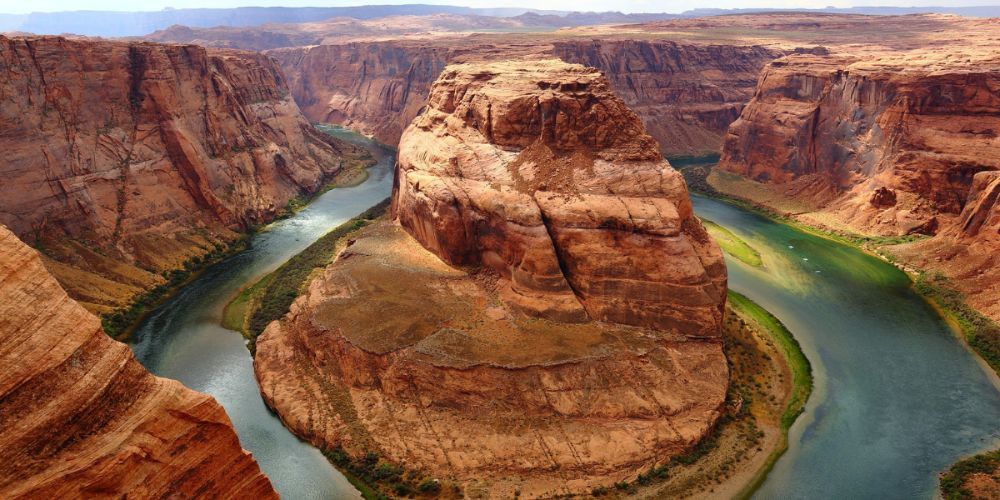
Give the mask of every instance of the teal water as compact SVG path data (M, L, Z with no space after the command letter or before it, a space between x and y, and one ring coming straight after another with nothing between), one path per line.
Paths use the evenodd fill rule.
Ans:
M328 191L292 217L274 223L251 239L251 248L211 267L150 315L135 331L130 344L140 362L156 375L176 379L188 387L214 396L227 411L243 447L251 452L282 497L288 499L360 498L359 492L313 447L297 439L264 404L254 377L251 357L240 334L220 326L223 307L239 290L275 268L332 229L387 197L391 192L394 152L355 134L324 127L327 132L368 147L378 159L377 165L369 169L369 178L359 186Z
M816 386L806 408L789 433L789 447L754 497L765 499L852 499L933 498L937 493L938 474L963 456L1000 445L1000 392L987 371L959 341L937 313L911 289L909 277L891 265L848 246L811 235L734 206L697 195L693 199L696 212L736 233L763 254L764 268L753 268L727 256L730 288L754 300L781 320L796 336L813 367Z

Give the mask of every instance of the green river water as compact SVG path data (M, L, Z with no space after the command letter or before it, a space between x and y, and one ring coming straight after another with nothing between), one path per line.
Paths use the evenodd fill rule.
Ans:
M764 268L751 268L729 258L730 286L772 312L796 335L813 366L817 386L805 412L791 429L789 448L756 495L760 498L930 498L936 493L936 475L960 457L1000 443L1000 394L987 374L931 308L910 289L908 278L894 267L847 246L807 234L730 205L702 197L694 197L696 211L742 237L762 253ZM359 498L359 493L312 447L296 439L264 405L253 375L252 360L241 335L220 326L223 306L231 297L338 225L390 195L394 152L354 134L325 127L328 132L371 147L378 161L364 184L329 191L292 217L278 222L253 237L250 249L213 266L151 314L133 334L131 345L139 360L155 374L179 380L188 387L211 394L226 408L244 448L251 451L280 494L286 499Z

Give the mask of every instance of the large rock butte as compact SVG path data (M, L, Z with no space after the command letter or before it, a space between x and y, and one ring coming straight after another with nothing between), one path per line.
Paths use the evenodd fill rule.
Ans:
M343 447L350 455L376 451L383 459L460 483L469 495L537 497L581 493L627 479L690 448L709 432L722 411L729 375L719 336L726 277L722 254L693 215L683 179L660 157L657 145L596 70L551 59L450 65L433 86L427 108L404 133L399 152L393 210L400 220L379 222L355 236L281 321L271 323L257 341L255 368L265 400L294 432L323 448Z
M551 61L452 65L437 79L424 112L415 119L400 142L393 210L403 227L445 262L457 266L483 266L499 272L507 283L501 293L509 305L530 315L561 321L596 320L679 331L692 335L718 336L727 274L718 248L695 218L682 177L661 158L655 140L645 132L637 116L618 99L597 70Z
M163 282L161 273L182 267L185 261L237 236L235 232L274 217L293 197L317 190L358 151L313 129L292 100L279 67L269 57L245 52L207 51L203 47L51 37L0 37L0 96L0 149L5 153L0 169L0 222L47 255L46 265L74 297L96 312L123 305L139 292Z
M210 396L187 389L178 382L152 376L135 360L129 347L106 337L97 318L67 296L43 265L38 253L24 244L6 228L0 225L0 426L0 498L165 498L188 497L233 498L278 498L250 454L242 450L226 413Z

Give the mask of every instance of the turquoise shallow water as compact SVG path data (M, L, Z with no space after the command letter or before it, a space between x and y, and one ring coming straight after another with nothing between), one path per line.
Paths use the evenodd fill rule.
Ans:
M369 169L369 179L357 187L334 189L322 195L293 217L275 223L253 237L251 248L211 267L147 318L133 334L131 346L141 363L157 375L179 380L188 387L211 394L223 405L232 421L243 447L251 452L284 499L303 499L360 498L360 494L315 448L297 439L264 404L254 377L251 357L240 334L220 326L223 307L241 288L269 272L332 229L387 197L391 192L394 152L355 134L339 130L325 129L336 135L370 147L379 164Z
M764 258L764 269L753 268L727 257L730 287L754 300L779 318L795 335L813 366L816 387L804 413L790 430L788 452L782 456L754 498L880 498L933 498L937 493L937 476L959 458L1000 444L1000 393L989 375L931 307L911 289L908 276L891 265L848 246L802 232L740 208L716 200L694 196L695 212L731 230L759 250Z

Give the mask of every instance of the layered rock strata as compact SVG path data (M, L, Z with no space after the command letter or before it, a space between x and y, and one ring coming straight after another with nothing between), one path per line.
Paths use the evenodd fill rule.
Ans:
M51 258L49 267L73 295L95 311L121 305L138 292L163 281L160 275L234 237L235 232L275 216L293 197L316 190L343 166L344 159L360 152L313 130L292 100L279 67L268 57L251 53L207 51L201 47L100 41L54 37L0 37L0 63L6 69L0 77L0 147L6 155L0 170L0 221Z
M757 93L741 117L730 129L720 167L761 182L792 186L800 196L810 197L851 226L882 234L934 233L940 222L953 222L964 209L976 173L1000 169L1000 144L994 139L1000 127L1000 78L990 71L977 70L967 65L942 62L939 67L887 56L874 63L846 56L816 56L796 55L772 63L762 75Z
M263 476L253 458L242 449L225 411L209 396L186 389L179 382L153 377L136 361L128 347L105 336L97 318L67 296L43 265L40 256L4 227L0 228L0 408L0 498L27 498L134 497L141 498L208 497L215 498L278 498L267 478Z
M352 456L375 450L384 460L460 483L468 495L534 497L586 493L595 487L629 479L697 443L713 427L725 400L728 372L719 337L725 293L725 269L721 253L694 216L682 177L659 156L657 145L596 70L552 60L451 65L432 87L427 107L402 136L392 208L399 222L383 221L358 233L281 321L273 322L258 339L255 369L266 401L294 432L323 448L343 447Z

